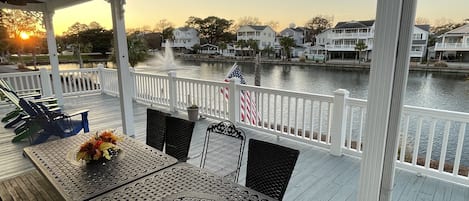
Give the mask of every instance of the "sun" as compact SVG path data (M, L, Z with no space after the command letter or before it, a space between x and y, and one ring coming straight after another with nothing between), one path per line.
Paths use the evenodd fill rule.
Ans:
M21 32L20 35L21 39L25 40L29 39L30 36L26 33L25 32Z

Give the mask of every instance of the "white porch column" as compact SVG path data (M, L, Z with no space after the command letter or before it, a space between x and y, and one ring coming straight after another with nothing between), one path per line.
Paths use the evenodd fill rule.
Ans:
M360 182L360 186L357 200L364 201L386 201L391 200L395 164L399 132L399 126L408 72L409 60L409 56L413 23L415 16L416 0L378 0L377 8L376 21L375 38L373 47L366 121L364 150L361 165Z
M48 50L51 68L53 86L55 97L57 98L58 104L59 106L63 106L64 102L63 101L63 94L61 81L59 73L59 63L57 49L56 41L54 32L53 23L53 17L54 11L51 11L46 8L43 13L44 23L46 28L47 38Z
M330 153L335 156L342 156L342 148L345 144L346 128L346 100L349 96L349 91L343 89L339 89L334 92L334 103L332 119L331 136L331 146ZM356 145L359 146L361 145Z
M125 4L125 0L108 0L111 5L113 23L114 39L114 43L115 53L118 75L119 96L120 100L121 111L123 131L126 135L131 136L135 136L134 125L134 119L132 99L132 89L133 83L131 83L131 77L129 67L128 57L127 40L125 30L124 10L123 5Z

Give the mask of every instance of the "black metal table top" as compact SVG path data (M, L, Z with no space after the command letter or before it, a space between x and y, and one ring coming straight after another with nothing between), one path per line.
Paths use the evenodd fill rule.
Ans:
M152 174L130 183L93 199L94 200L149 200L172 201L223 201L228 200L245 201L262 201L275 200L267 196L258 192L227 180L222 179L222 177L215 175L204 170L186 163L180 163Z
M172 165L176 163L176 159L153 148L128 137L124 137L124 140L118 144L122 151L118 156L110 161L88 163L75 160L80 145L90 138L93 134L80 134L75 136L29 147L24 149L25 154L29 157L39 170L53 185L66 200L86 200L145 176Z

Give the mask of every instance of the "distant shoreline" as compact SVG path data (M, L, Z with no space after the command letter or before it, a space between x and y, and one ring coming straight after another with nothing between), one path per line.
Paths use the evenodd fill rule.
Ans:
M261 59L260 63L263 64L286 65L307 66L311 66L324 68L331 69L343 70L358 71L369 71L370 67L370 63L364 63L360 64L356 63L338 62L331 61L324 63L317 63L310 61L303 62L297 61L286 61ZM434 73L456 73L465 75L469 77L469 62L467 66L461 67L439 67L427 66L423 64L411 65L409 71L431 72ZM254 58L238 58L238 59L222 57L210 57L197 55L191 56L183 55L185 56L178 56L175 58L185 61L195 61L226 62L249 63L255 63Z

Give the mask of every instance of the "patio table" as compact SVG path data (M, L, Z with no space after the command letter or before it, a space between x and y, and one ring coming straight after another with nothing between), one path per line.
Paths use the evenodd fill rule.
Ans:
M128 137L124 137L123 141L117 144L122 150L117 157L109 161L87 163L83 161L76 161L75 159L80 145L90 138L93 134L80 134L75 136L33 146L25 148L24 152L38 169L51 183L55 187L65 200L86 200L94 197L128 183L165 168L177 163L176 159L162 152Z
M263 194L256 191L224 179L221 177L187 163L180 163L149 175L104 194L92 199L93 200L144 200L181 201L219 201L232 200L241 201L245 200L254 201L268 201L273 199Z

